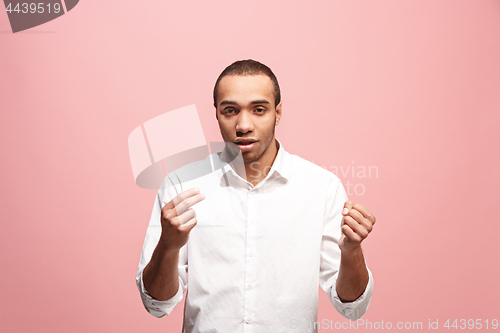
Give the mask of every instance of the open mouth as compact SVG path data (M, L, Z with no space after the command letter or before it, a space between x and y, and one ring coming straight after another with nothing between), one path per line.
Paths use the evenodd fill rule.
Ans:
M252 149L255 145L257 141L252 139L243 139L235 141L235 145L236 144L240 147L241 151L246 151Z

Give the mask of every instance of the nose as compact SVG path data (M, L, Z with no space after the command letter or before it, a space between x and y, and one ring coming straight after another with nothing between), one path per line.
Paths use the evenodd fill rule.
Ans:
M239 133L246 134L244 133L252 132L254 129L253 123L251 117L249 113L245 111L241 111L238 115L236 126L236 132Z

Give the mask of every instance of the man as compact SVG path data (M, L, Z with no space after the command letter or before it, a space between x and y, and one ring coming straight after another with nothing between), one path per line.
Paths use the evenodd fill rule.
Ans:
M192 163L169 174L159 189L146 237L136 279L145 308L156 317L168 315L181 300L189 282L184 314L183 332L290 332L297 328L307 332L317 332L318 284L323 288L339 313L350 319L356 320L367 310L373 287L373 279L365 263L360 243L370 234L376 218L364 207L350 202L340 181L334 174L299 157L288 153L274 134L282 115L282 104L277 78L267 66L252 60L234 62L221 73L214 88L214 103L217 118L226 147L221 153L213 154L204 160ZM196 170L216 165L215 171L197 178L190 177Z

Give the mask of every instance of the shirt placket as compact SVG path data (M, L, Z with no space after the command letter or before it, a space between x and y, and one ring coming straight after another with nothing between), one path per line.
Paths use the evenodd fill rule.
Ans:
M256 248L256 229L258 206L257 202L258 196L258 190L251 185L248 186L247 201L247 223L246 242L245 279L244 292L245 298L244 319L244 332L248 333L250 332L254 332L255 298L254 288L256 283L257 269L255 260Z

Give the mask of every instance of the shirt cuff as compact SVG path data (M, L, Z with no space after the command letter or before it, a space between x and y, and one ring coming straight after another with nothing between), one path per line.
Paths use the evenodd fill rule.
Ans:
M331 301L337 311L343 316L348 319L352 320L356 320L360 318L367 310L370 302L374 284L372 275L369 269L367 269L369 276L369 280L367 285L363 293L355 300L351 302L342 302L338 296L336 289L336 284L338 273L335 276L333 283L331 294Z
M138 279L137 283L141 296L143 304L148 312L154 316L160 318L166 315L170 315L170 314L177 304L179 304L183 298L183 282L179 276L179 287L177 293L173 297L169 299L164 301L160 301L153 298L147 291L144 286L142 276L143 273L141 272Z

